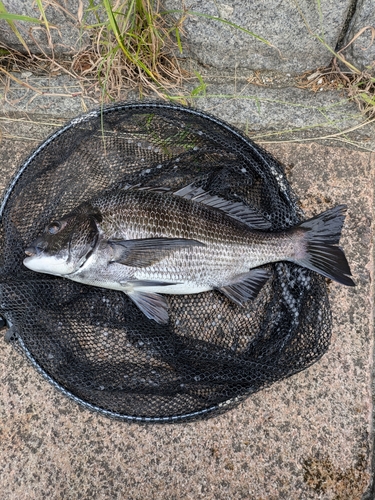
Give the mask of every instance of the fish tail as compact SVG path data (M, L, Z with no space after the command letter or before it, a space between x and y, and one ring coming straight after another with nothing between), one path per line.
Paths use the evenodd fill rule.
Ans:
M339 205L321 214L298 225L295 229L300 230L304 230L303 238L304 246L303 254L295 262L341 284L349 286L356 286L351 277L351 272L348 262L342 249L337 246L339 242L347 208L346 205Z

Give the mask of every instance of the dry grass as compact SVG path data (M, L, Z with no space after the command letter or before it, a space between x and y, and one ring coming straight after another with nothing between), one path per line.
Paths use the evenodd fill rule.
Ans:
M369 72L364 71L357 74L350 71L344 71L338 65L335 59L329 68L322 68L312 71L307 72L296 78L296 86L300 88L308 89L314 92L318 92L328 90L338 90L343 92L341 93L357 104L361 112L369 119L375 117L375 78Z
M183 74L173 50L175 42L172 38L172 33L178 32L178 26L166 15L161 16L159 2L154 3L149 0L119 1L112 5L108 0L102 0L106 11L102 13L97 11L97 7L93 6L92 11L97 17L97 24L88 27L92 42L91 47L75 56L71 69L82 78L96 78L104 95L112 99L119 98L124 85L138 88L141 94L153 91L160 95L169 90L182 84Z
M38 54L28 52L22 53L0 43L0 71L6 80L5 87L10 80L15 80L14 71L29 71L37 75L67 73L75 79L88 95L95 96L102 102L122 98L124 86L129 89L138 89L141 95L153 92L162 97L173 89L181 86L184 76L173 50L179 44L181 27L179 21L173 20L166 14L161 15L159 2L148 0L128 0L112 2L108 0L98 2L90 1L90 7L86 14L80 9L75 20L75 25L80 25L82 33L88 34L91 42L86 48L77 52L72 58L56 59L52 45L48 53L39 45ZM50 41L49 28L37 26L39 30L44 28ZM85 17L90 17L90 25L85 21ZM57 3L52 3L57 8L62 8ZM32 39L32 27L28 32ZM33 42L38 45L34 37Z
M309 89L314 92L329 90L340 90L346 96L357 104L361 112L369 119L375 118L375 78L370 74L364 71L359 74L355 74L343 71L334 63L329 67L307 72L297 78L296 82L296 86L300 88Z
M310 35L321 43L333 56L332 64L327 68L305 73L297 79L297 85L301 88L308 88L316 92L326 89L342 89L350 99L356 102L365 116L369 119L375 117L375 88L374 67L361 70L356 67L345 58L345 50L361 36L364 32L369 31L371 38L369 45L362 50L368 50L375 41L375 28L371 26L366 26L359 30L349 42L346 46L335 52L326 42L323 35L319 35L312 30L297 0L293 0L303 20ZM321 10L320 0L317 0L318 11L321 18L323 17Z

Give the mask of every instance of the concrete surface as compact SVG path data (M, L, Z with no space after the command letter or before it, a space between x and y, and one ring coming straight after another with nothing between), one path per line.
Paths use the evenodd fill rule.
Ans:
M373 153L339 143L332 147L319 142L267 144L267 149L285 165L290 180L308 217L340 203L348 204L348 214L341 242L350 263L357 287L352 289L330 284L330 298L333 315L333 335L330 350L320 361L305 371L250 397L236 409L210 421L166 426L142 426L112 421L84 410L57 392L9 345L0 340L0 497L8 500L33 499L161 499L340 500L360 500L367 490L369 497L372 469L371 460L373 449L372 421L373 319L373 219L375 158ZM4 187L23 159L55 128L76 111L74 98L55 108L51 102L37 114L18 111L16 103L1 117L0 168L0 188Z

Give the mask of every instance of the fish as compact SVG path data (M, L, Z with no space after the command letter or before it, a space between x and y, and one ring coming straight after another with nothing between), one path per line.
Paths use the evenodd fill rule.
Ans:
M169 321L167 294L197 294L216 289L240 307L255 298L272 274L267 264L283 261L295 263L346 286L355 286L348 262L342 249L338 246L347 210L346 205L339 205L283 231L274 232L266 215L240 201L227 200L191 184L173 192L165 188L127 186L103 193L81 204L71 212L59 219L50 221L39 236L25 250L24 266L33 271L63 277L80 283L124 292L149 319L164 325Z

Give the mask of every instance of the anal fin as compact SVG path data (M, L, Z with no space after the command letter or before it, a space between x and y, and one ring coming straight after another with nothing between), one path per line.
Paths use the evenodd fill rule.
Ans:
M232 282L218 289L230 299L238 305L243 306L247 302L256 298L260 290L269 278L271 273L265 269L257 268L258 269L253 269L248 272L237 276L233 278Z

